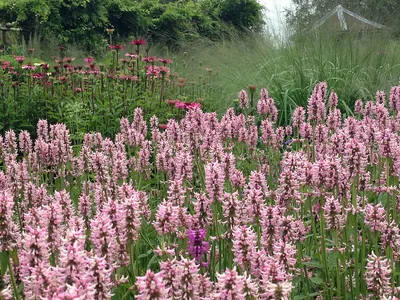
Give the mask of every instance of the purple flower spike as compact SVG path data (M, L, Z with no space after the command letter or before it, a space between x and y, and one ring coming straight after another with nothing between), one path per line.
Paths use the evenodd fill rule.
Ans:
M209 248L209 243L205 241L204 241L206 234L206 229L197 229L193 230L188 230L189 243L188 247L188 251L190 255L196 259L196 261L200 262L202 258L203 254L207 252Z

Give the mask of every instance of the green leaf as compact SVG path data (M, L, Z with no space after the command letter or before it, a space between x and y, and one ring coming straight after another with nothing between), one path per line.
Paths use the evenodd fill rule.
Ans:
M313 277L310 279L314 284L319 285L323 283L323 280L321 278L317 277Z
M147 266L147 269L150 269L153 264L157 263L157 261L158 255L156 254L154 254L152 258L150 260Z
M9 261L9 252L7 251L0 253L0 260L1 276L4 276L7 270L8 265Z
M311 262L306 262L302 263L302 265L311 267L318 268L322 269L324 267L321 264L315 261L309 261Z
M337 264L339 254L338 251L334 251L329 254L329 258L328 263L329 269L335 269Z
M310 299L314 299L314 297L319 295L319 293L309 293L311 294L304 295L300 295L294 296L293 300L294 299L295 300Z
M148 256L153 253L153 249L148 250L146 253L145 253L138 256L138 259L144 258Z

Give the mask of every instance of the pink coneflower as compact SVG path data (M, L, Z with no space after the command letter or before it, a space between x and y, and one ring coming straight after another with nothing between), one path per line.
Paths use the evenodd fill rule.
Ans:
M62 59L62 62L69 64L73 63L71 62L73 61L77 58L74 57L66 57Z
M192 109L201 108L201 104L196 102L189 102L191 103L186 103L185 106L186 109Z
M158 58L158 61L164 64L164 66L167 64L169 64L173 62L171 59L162 58Z
M95 61L96 60L92 57L88 57L84 59L84 62L89 65L93 64Z
M125 53L125 56L130 58L131 59L135 59L139 57L137 54L133 53Z
M22 68L30 71L32 70L36 70L36 66L32 65L28 65L30 64L22 66Z
M169 74L170 70L168 67L162 66L160 67L158 67L159 72L162 76L163 75Z
M176 103L174 104L176 108L181 109L185 109L186 107L186 103L185 103L181 101L176 101L178 102L174 102Z
M160 67L151 65L151 66L148 67L146 73L147 76L153 76L158 77L160 75L161 71Z
M47 64L44 63L39 66L44 70L49 70L50 66Z
M20 64L21 64L25 61L25 57L23 56L14 56L14 59Z
M168 105L175 106L176 103L180 102L180 100L165 100L166 104Z
M143 62L147 62L152 63L156 62L157 58L156 56L145 56L147 57L143 57L142 60Z
M110 50L114 50L118 51L124 49L124 46L119 44L115 44L117 45L109 45Z
M68 82L68 78L65 76L60 76L57 78L60 82L64 83Z
M44 73L34 73L33 75L32 73L32 78L37 79L35 80L40 80L46 77L46 74Z
M147 44L146 40L138 39L136 40L134 40L129 43L132 45L136 45L138 46Z

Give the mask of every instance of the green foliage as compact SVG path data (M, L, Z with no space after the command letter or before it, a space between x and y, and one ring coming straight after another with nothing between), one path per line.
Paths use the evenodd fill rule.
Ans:
M151 41L171 47L175 47L199 37L206 37L214 40L233 29L241 30L243 29L260 30L263 24L261 11L262 7L254 0L204 0L200 1L188 0L176 0L172 1L154 0L133 1L127 0L4 0L0 0L0 20L4 22L16 21L24 30L27 40L32 33L42 37L55 36L61 44L77 44L92 52L102 47L103 40L107 38L106 27L114 27L113 42L132 37L144 36Z
M222 20L232 25L236 28L250 29L259 30L264 23L259 20L262 20L262 7L257 1L253 0L252 1L246 0L222 0L218 1L219 5L219 15Z

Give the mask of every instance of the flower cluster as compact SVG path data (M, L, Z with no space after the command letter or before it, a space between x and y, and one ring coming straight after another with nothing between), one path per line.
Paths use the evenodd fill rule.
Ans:
M26 131L7 131L0 139L0 243L1 273L0 297L35 299L108 299L112 298L169 299L289 299L296 295L307 297L396 299L398 282L400 249L399 208L400 147L399 88L393 88L388 103L383 92L378 93L375 102L357 103L357 116L343 118L337 104L337 94L328 95L327 85L319 82L310 97L307 108L297 108L292 114L293 124L283 127L277 124L277 108L265 89L261 89L256 115L240 113L230 109L219 119L216 113L204 112L197 106L191 107L181 119L171 119L163 125L154 115L148 124L142 108L135 108L132 119L121 118L119 132L111 138L95 132L85 134L79 147L74 147L68 126L39 120L34 138ZM246 91L239 93L241 109L247 109L249 104ZM168 100L170 105L183 105L177 100ZM88 58L86 63L94 66L94 60ZM155 63L154 58L147 57L150 64Z

